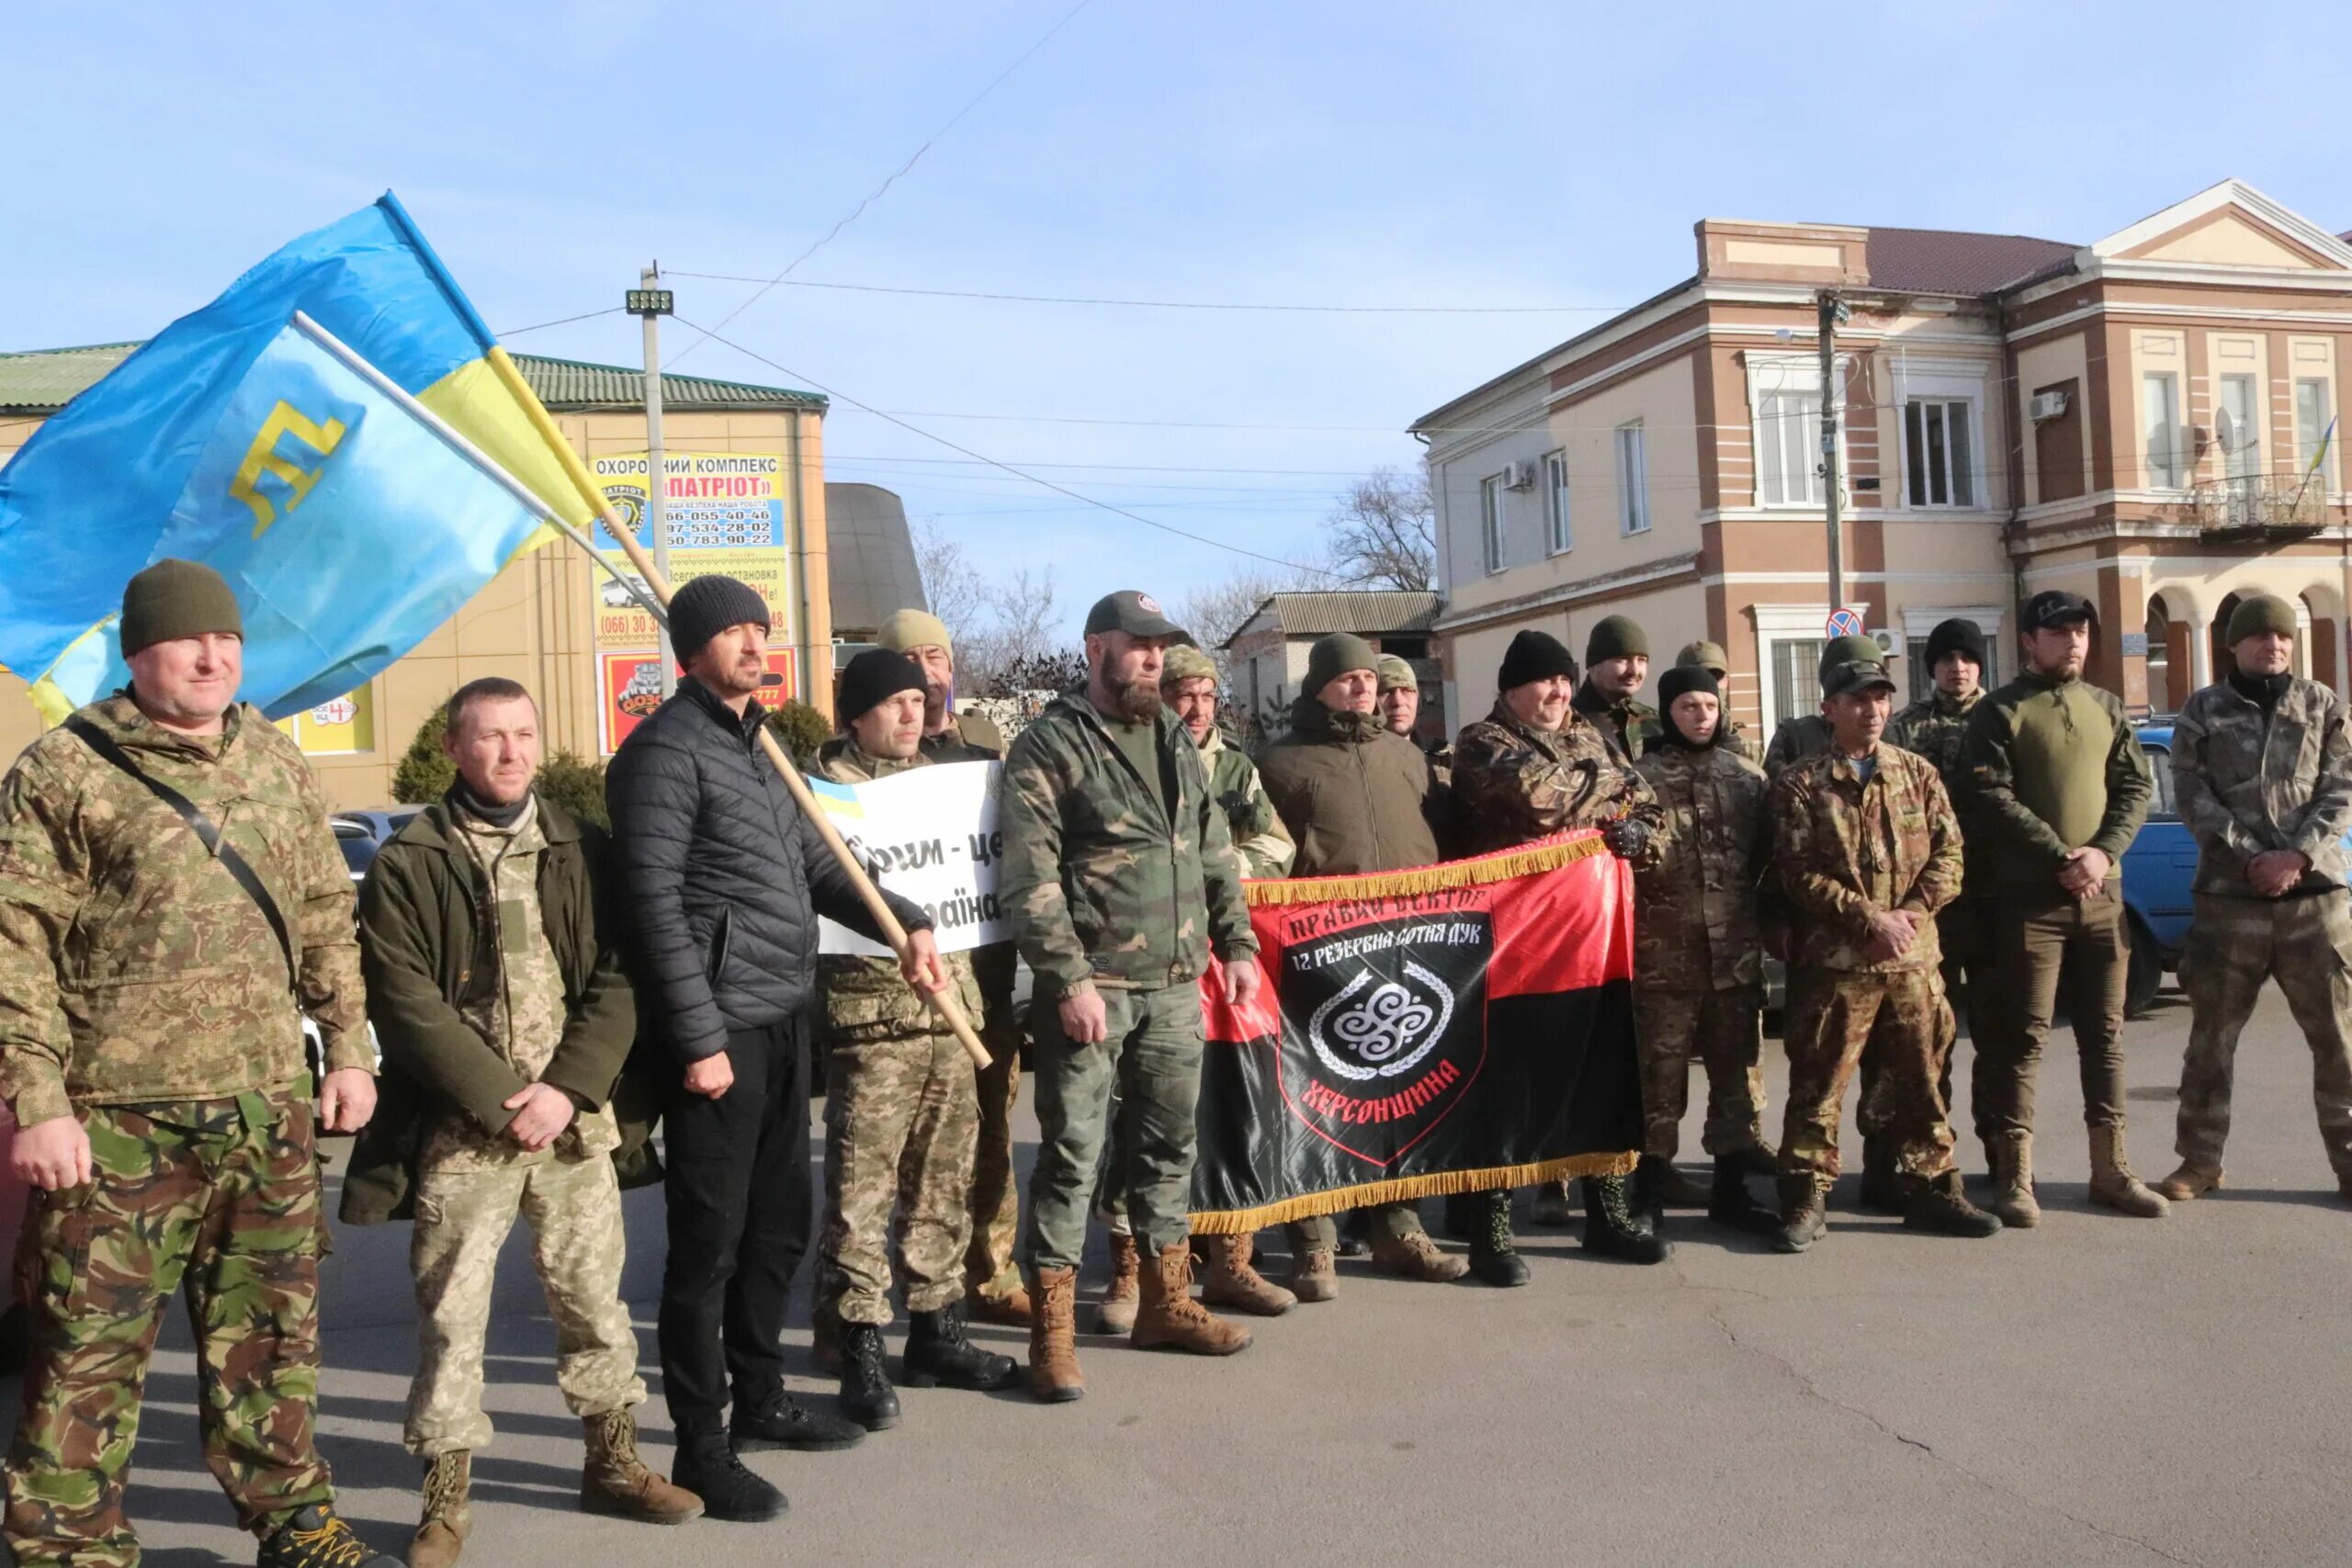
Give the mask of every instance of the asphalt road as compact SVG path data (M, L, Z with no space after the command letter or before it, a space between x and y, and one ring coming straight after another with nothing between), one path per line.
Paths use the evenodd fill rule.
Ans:
M1654 1269L1588 1261L1566 1232L1532 1236L1534 1282L1517 1292L1385 1281L1344 1263L1341 1299L1261 1325L1250 1350L1216 1363L1086 1341L1087 1399L1052 1409L1012 1396L908 1391L906 1423L845 1454L754 1457L794 1503L780 1524L660 1530L586 1518L574 1510L579 1434L552 1387L552 1339L520 1239L509 1245L489 1361L498 1444L477 1460L477 1529L468 1561L504 1568L669 1562L1227 1563L1971 1564L2316 1563L2352 1561L2343 1488L2352 1460L2351 1209L2339 1201L2313 1131L2307 1055L2274 993L2245 1037L2227 1192L2147 1223L2089 1210L2071 1041L2063 1035L2041 1096L2042 1227L1976 1243L1926 1237L1850 1212L1850 1175L1833 1202L1831 1234L1808 1255L1786 1258L1677 1215L1677 1257ZM403 1228L341 1232L329 1267L322 1431L350 1515L378 1544L401 1551L414 1519L416 1468L398 1442L414 1333ZM253 1561L196 1453L192 1359L175 1324L157 1361L131 1499L156 1568ZM2169 1170L2173 1096L2188 1010L2174 993L2129 1033L2134 1156L2150 1180ZM632 1199L628 1284L650 1371L661 1231L658 1194ZM667 1455L659 1392L645 1412L657 1464ZM828 1396L814 1373L795 1379L803 1394Z

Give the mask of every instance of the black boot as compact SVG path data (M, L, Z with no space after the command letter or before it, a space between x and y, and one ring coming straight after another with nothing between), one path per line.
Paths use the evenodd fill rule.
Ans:
M1484 1206L1477 1228L1472 1233L1469 1258L1470 1275L1487 1284L1500 1288L1522 1286L1529 1281L1529 1270L1523 1259L1515 1251L1510 1226L1510 1191L1503 1190L1472 1197L1468 1201Z
M736 1522L769 1522L783 1516L789 1506L784 1493L742 1465L735 1447L716 1428L706 1431L680 1432L672 1470L673 1483L703 1499L705 1518Z
M831 1451L856 1446L865 1434L859 1426L800 1405L780 1388L748 1396L739 1390L729 1436L734 1450L741 1453L788 1450L798 1451Z
M838 1400L843 1416L869 1432L883 1430L898 1424L901 1414L899 1401L887 1376L884 1345L879 1326L869 1324L844 1324L842 1335L843 1367Z
M910 1325L902 1359L903 1380L908 1386L920 1388L944 1385L952 1389L988 1392L1012 1387L1021 1377L1020 1366L1011 1357L985 1350L972 1344L966 1336L965 1303L959 1300L937 1311L910 1313Z
M1899 1179L1897 1160L1899 1150L1892 1138L1865 1136L1863 1142L1863 1170L1859 1200L1863 1209L1881 1213L1905 1213L1909 1208L1904 1186Z
M1364 1256L1370 1249L1370 1226L1368 1211L1360 1208L1348 1211L1341 1216L1335 1250L1339 1258L1352 1258Z
M1666 1178L1670 1164L1665 1157L1645 1153L1641 1156L1632 1182L1632 1212L1637 1226L1655 1235L1663 1222L1666 1204Z
M1902 1179L1905 1196L1905 1226L1942 1235L1974 1238L1989 1237L2004 1228L1998 1216L1976 1207L1965 1198L1959 1171L1951 1170L1933 1179L1905 1176Z
M1809 1248L1826 1230L1825 1189L1810 1173L1782 1174L1778 1181L1781 1223L1775 1243L1778 1251L1792 1254L1800 1253Z
M1627 1179L1620 1176L1584 1178L1579 1185L1586 1211L1585 1248L1604 1256L1641 1265L1663 1262L1670 1254L1670 1245L1655 1235L1644 1233L1636 1224L1629 1201Z
M1781 1228L1781 1217L1772 1208L1756 1201L1747 1187L1746 1162L1736 1154L1717 1158L1714 1162L1712 1193L1707 1212L1711 1220L1753 1235L1776 1235Z
M1482 1234L1485 1224L1485 1193L1455 1193L1444 1199L1441 1229L1448 1239L1464 1242L1473 1242Z

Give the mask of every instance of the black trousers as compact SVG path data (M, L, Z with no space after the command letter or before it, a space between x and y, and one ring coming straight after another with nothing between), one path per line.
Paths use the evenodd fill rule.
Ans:
M666 1397L678 1433L717 1430L724 1418L730 1390L739 1404L756 1404L783 1388L782 1338L792 1280L812 1238L812 1192L809 1175L808 1067L806 1025L797 1019L758 1029L729 1032L727 1050L735 1082L716 1100L675 1089L665 1110L668 1246L657 1332Z

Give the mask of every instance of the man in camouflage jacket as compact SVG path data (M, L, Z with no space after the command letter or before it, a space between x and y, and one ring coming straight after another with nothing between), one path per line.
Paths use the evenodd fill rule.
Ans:
M203 1451L243 1527L262 1538L264 1568L329 1562L384 1566L332 1511L333 1482L315 1447L319 1261L325 1235L314 1132L356 1132L376 1103L350 885L316 782L292 742L234 696L242 677L242 620L233 592L210 568L167 558L130 580L119 629L132 683L29 746L0 784L0 1085L19 1124L10 1156L17 1176L40 1190L24 1245L31 1276L29 1361L6 1473L5 1539L17 1563L130 1566L141 1551L122 1503L150 1355L164 1303L184 1289L197 1338ZM284 919L284 943L260 908L172 807L101 753L107 749L195 804L254 873ZM301 1020L306 1011L321 1028L326 1068L315 1122Z
M2352 1195L2352 905L2344 838L2352 828L2352 740L2344 703L2330 689L2290 672L2297 624L2290 604L2261 594L2241 602L2228 626L2233 668L2223 680L2195 694L2174 723L2173 773L2180 815L2200 847L2194 892L2196 914L2180 965L2193 1016L2182 1073L2177 1128L2180 1168L2158 1189L2168 1200L2188 1201L2222 1185L2236 1043L2267 977L2277 980L2313 1055L2314 1098L2323 1144L2344 1196Z
M1781 722L1775 730L1762 762L1769 777L1774 777L1794 762L1826 753L1831 748L1831 725L1824 713L1815 711L1798 714ZM1829 671L1844 663L1880 661L1885 657L1873 639L1855 635L1833 638L1826 644L1818 662L1817 675L1825 677Z
M1256 951L1225 810L1211 795L1199 752L1164 706L1159 688L1164 652L1179 633L1148 595L1126 591L1097 602L1085 623L1089 681L1059 696L1014 742L999 788L1004 843L998 894L1038 987L1032 1012L1041 1134L1025 1251L1037 1308L1031 1336L1031 1391L1048 1403L1083 1395L1074 1345L1076 1270L1114 1087L1125 1129L1128 1210L1148 1249L1133 1341L1225 1355L1248 1344L1248 1333L1214 1318L1190 1298L1189 1201L1203 1034L1198 984L1213 955L1222 962L1227 1000L1246 1008L1259 990Z
M1584 674L1573 698L1576 711L1600 732L1622 762L1635 761L1660 734L1658 711L1639 701L1636 694L1648 679L1649 655L1645 631L1629 616L1610 615L1596 624L1588 637Z

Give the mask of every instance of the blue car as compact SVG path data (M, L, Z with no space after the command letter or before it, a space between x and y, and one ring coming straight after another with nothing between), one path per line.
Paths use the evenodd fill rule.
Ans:
M2130 925L2131 956L2126 992L2126 1013L2136 1016L2152 1005L2165 974L2176 969L2194 915L2192 887L2199 857L2198 847L2178 813L2171 766L2173 727L2168 719L2139 724L2136 732L2154 774L2155 795L2147 819L2122 859L2122 892Z

